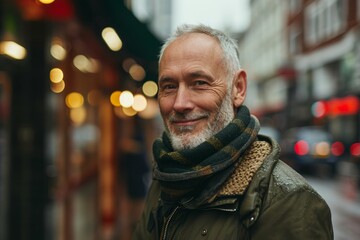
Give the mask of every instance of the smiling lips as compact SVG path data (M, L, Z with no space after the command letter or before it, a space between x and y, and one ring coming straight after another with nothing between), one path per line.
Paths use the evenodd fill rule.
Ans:
M198 119L194 119L184 120L179 120L171 121L172 124L180 126L188 126L193 125L197 122L201 120L202 118Z
M170 123L176 126L192 126L199 122L200 121L208 117L207 114L200 114L202 115L192 116L174 116L170 117Z

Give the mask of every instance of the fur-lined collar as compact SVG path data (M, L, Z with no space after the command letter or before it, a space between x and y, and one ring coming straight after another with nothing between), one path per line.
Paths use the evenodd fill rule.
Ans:
M271 146L268 142L264 141L255 141L249 148L245 154L241 162L239 163L234 172L230 177L225 183L218 193L217 197L225 196L229 196L242 195L250 183L254 175L261 165L266 157L270 154L271 150Z

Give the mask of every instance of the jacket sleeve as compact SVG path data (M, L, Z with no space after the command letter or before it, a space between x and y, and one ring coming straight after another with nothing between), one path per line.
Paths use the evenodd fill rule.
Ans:
M330 210L325 201L315 192L310 188L301 188L283 195L274 202L270 204L268 208L264 210L250 230L252 239L274 239L278 240L283 239L301 240L306 239L316 239L329 240L333 239L333 231Z

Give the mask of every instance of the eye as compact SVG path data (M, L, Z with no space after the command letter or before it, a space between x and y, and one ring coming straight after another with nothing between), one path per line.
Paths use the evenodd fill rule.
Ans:
M160 89L163 90L167 90L176 89L177 85L172 83L168 83L160 85Z
M201 86L209 84L205 81L203 80L196 80L194 83L195 86Z

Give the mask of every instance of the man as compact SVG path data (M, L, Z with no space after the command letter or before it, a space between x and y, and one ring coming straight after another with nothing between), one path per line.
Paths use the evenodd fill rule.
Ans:
M274 140L257 134L260 127L255 117L251 116L247 107L243 105L246 93L246 73L240 67L237 51L237 46L234 41L221 32L202 25L184 25L165 43L161 51L159 61L159 90L158 99L161 113L166 130L161 139L156 140L153 147L155 160L152 185L149 191L143 216L132 237L137 240L144 239L217 239L333 239L333 234L330 210L325 202L305 181L302 177L278 159L279 155L279 146Z

